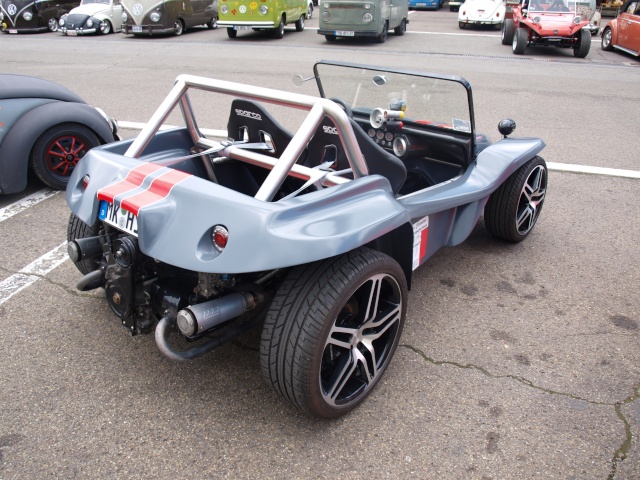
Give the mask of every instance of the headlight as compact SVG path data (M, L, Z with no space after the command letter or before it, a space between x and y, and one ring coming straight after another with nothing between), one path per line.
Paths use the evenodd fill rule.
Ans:
M85 25L86 25L87 28L92 28L94 24L91 18L87 20Z
M160 13L156 12L154 12L150 14L150 18L152 22L157 22L159 21L161 16Z
M539 24L541 20L541 17L539 16L535 16L533 19L533 23L535 24Z
M122 22L125 23L127 22L128 18L128 16L126 12L123 12L122 15Z
M65 25L65 18L63 17L61 18L60 18L59 22L59 26L62 27Z
M265 5L261 5L259 9L259 13L262 15L266 15L268 12L268 7ZM225 6L222 7L226 7L226 4Z
M330 22L331 18L331 14L327 11L324 11L321 16L322 20L325 22Z
M581 16L575 16L573 20L574 24L578 25L579 24L580 24L582 20Z
M32 13L30 12L25 12L23 15L24 20L29 21L31 21L33 17Z
M369 23L373 20L373 16L369 13L368 12L363 15L362 19L365 24L368 23Z
M220 12L223 14L227 14L229 10L227 5L222 5L220 8Z

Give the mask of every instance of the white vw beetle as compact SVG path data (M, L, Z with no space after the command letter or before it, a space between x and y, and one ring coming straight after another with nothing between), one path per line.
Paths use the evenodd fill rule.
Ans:
M66 15L60 18L59 23L59 29L62 34L71 36L98 33L106 35L112 32L120 32L122 27L122 6L119 0L82 0L81 5L73 9Z
M458 16L459 28L463 29L470 25L494 25L496 29L500 29L504 20L506 8L505 0L467 0L459 7Z

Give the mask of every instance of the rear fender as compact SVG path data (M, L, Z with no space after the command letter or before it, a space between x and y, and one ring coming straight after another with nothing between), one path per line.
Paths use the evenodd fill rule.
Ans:
M75 123L84 125L94 132L102 143L113 142L114 138L111 129L103 117L91 106L84 104L53 101L42 105L33 109L21 117L7 133L0 147L0 192L5 193L13 193L21 191L26 187L29 159L34 144L45 131L56 125L64 123Z

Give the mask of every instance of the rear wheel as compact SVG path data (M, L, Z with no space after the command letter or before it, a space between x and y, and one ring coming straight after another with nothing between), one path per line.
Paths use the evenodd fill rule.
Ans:
M231 27L228 28L227 29L226 28L228 37L232 39L237 37L237 30Z
M54 189L65 189L70 176L78 162L91 148L100 145L100 141L92 131L83 125L71 123L65 123L53 127L44 132L36 141L32 150L30 160L31 168L42 182Z
M591 35L589 31L585 30L580 30L578 36L578 40L577 44L574 48L573 52L575 57L580 58L585 58L588 54L590 50L591 42Z
M466 27L466 23L464 22L459 22L459 28L461 29L465 29Z
M336 36L334 35L329 35L328 33L325 37L327 41L332 42L336 41Z
M516 171L491 195L484 209L484 220L486 229L494 236L512 242L518 242L527 237L537 222L545 199L547 186L547 169L545 161L540 156L535 156Z
M402 20L399 26L394 29L394 35L401 36L405 34L406 30L406 19L402 19Z
M611 51L613 50L612 39L612 32L611 28L607 27L604 31L602 36L601 47L603 50L607 51Z
M296 20L295 25L296 31L300 32L304 30L305 24L305 19L304 15L301 15L297 21Z
M262 374L277 393L308 414L325 418L336 418L347 413L361 403L373 389L387 368L399 341L406 314L407 292L406 278L402 269L395 260L377 251L362 248L343 255L293 269L282 283L267 314L261 338L260 355Z
M285 19L284 14L281 18L280 24L276 28L274 31L274 38L278 39L282 39L284 35Z
M524 53L526 49L528 41L528 29L526 28L520 27L515 30L515 34L512 43L512 49L514 54L518 54L520 55Z
M210 29L217 29L217 17L213 17L208 23L207 21L207 28Z
M508 45L512 44L515 30L514 23L512 19L505 19L502 25L501 36L501 41L502 45Z

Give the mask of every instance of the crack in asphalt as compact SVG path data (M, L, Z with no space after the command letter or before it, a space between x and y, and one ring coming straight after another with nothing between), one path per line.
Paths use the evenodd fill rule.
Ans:
M629 396L621 401L612 403L600 402L583 398L570 393L557 391L536 385L531 381L523 377L515 375L504 375L492 373L483 367L471 364L463 364L456 362L444 360L436 360L414 346L406 344L400 344L398 345L412 351L420 356L428 362L436 366L447 365L462 369L476 370L489 377L499 379L506 378L514 380L524 385L548 394L558 395L595 405L613 407L617 416L624 424L625 434L625 438L618 449L615 450L611 463L611 469L607 480L615 480L618 464L627 458L633 436L631 428L631 424L622 411L623 406L631 404L640 398L640 385L633 387L633 393Z

